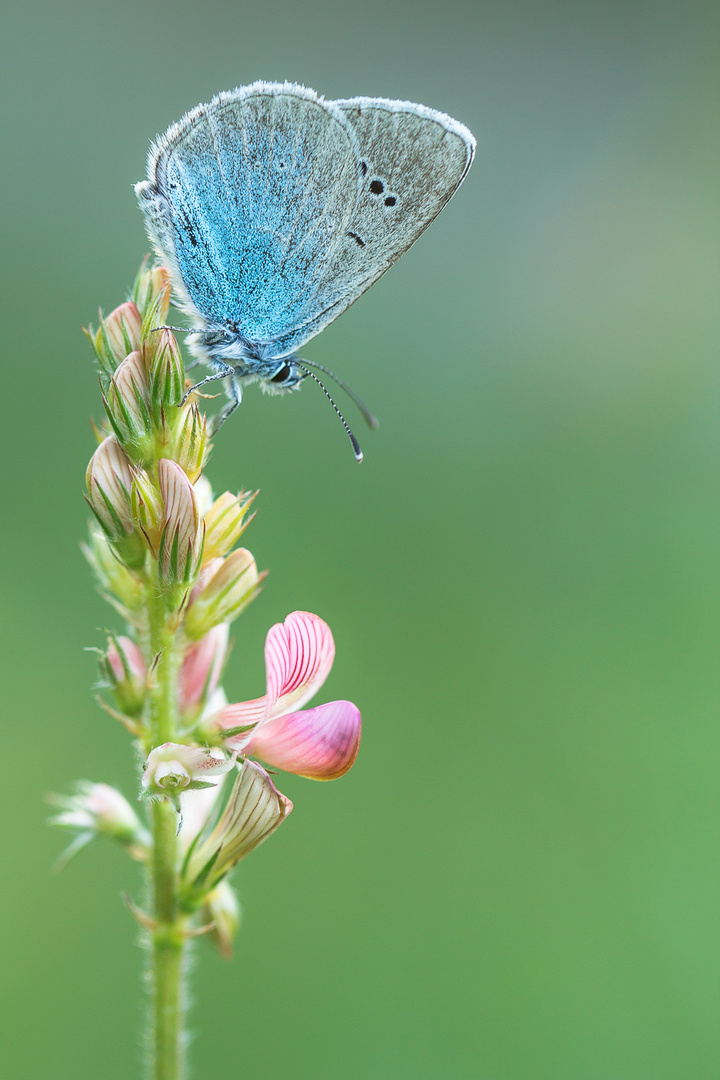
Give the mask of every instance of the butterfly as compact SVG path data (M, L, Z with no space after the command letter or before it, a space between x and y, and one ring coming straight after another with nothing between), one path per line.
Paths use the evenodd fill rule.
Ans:
M329 101L300 84L258 82L223 93L191 110L150 145L146 179L134 187L156 252L169 268L177 301L195 322L189 342L192 353L213 372L197 386L218 379L227 380L229 403L217 419L221 422L240 404L242 385L259 380L263 389L280 392L296 389L315 367L327 372L349 390L332 372L297 355L298 350L353 303L414 243L456 191L470 168L477 143L466 127L445 114L410 102L364 97ZM352 441L358 461L362 457L355 439L334 403Z

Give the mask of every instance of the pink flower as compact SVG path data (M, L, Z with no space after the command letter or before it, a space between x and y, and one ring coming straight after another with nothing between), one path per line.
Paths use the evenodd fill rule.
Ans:
M178 695L180 708L183 712L191 710L209 698L217 686L228 649L229 631L229 623L221 623L213 628L202 638L188 647L184 656L178 680Z
M313 779L328 780L338 778L348 771L357 757L361 734L361 716L356 706L349 701L336 701L304 711L296 711L310 699L323 684L332 666L335 649L331 631L325 622L316 615L305 612L294 612L281 624L274 625L268 633L265 648L267 691L262 698L225 706L215 715L214 725L228 732L226 746L245 755L257 757L278 768ZM253 724L253 729L239 732L235 729Z
M146 665L141 651L135 642L123 635L114 639L109 639L107 654L107 660L117 683L121 683L129 677L144 681L146 676Z

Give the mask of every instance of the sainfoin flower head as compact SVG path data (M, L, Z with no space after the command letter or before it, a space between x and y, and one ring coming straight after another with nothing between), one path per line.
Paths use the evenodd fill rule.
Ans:
M210 725L225 733L225 746L246 756L257 757L275 767L313 779L330 780L341 776L351 768L357 756L361 735L361 716L356 706L348 701L336 701L303 711L298 711L322 686L332 666L335 650L331 630L322 619L312 613L297 611L268 631L265 647L267 684L265 696L257 699L225 706L210 720Z

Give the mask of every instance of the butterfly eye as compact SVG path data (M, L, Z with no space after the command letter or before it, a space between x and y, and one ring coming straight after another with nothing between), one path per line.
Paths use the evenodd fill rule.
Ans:
M283 363L276 373L268 380L273 383L283 383L291 376L292 370L287 363Z

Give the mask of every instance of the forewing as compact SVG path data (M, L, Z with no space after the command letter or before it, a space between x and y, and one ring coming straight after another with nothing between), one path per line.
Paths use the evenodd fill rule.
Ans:
M157 141L150 154L149 182L138 186L138 195L149 222L150 231L161 254L168 258L196 313L210 325L236 327L249 342L274 342L317 317L316 289L335 262L353 218L359 194L357 151L353 130L341 111L304 88L290 84L258 84L219 95L209 105L197 107Z
M359 151L360 196L345 237L315 288L317 314L311 326L303 327L303 340L307 340L335 318L376 281L420 236L456 191L471 165L476 143L468 129L448 116L420 105L375 98L356 98L332 103L348 118L356 134Z

